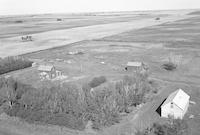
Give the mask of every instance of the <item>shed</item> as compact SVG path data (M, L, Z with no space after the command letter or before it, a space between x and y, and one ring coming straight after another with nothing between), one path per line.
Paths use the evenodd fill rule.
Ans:
M189 102L190 96L181 89L179 89L170 94L163 104L161 106L161 117L169 118L168 117L170 116L176 119L182 119L187 111L189 106Z
M47 73L48 74L50 78L52 78L56 77L56 70L54 66L50 65L41 65L38 67L38 71Z
M141 62L128 62L126 67L125 68L126 71L134 71L141 70L143 65L143 63Z
M36 67L37 63L35 62L33 62L32 65L32 67Z

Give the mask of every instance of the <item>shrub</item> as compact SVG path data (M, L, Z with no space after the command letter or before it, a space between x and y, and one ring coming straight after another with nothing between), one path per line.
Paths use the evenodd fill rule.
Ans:
M156 17L158 18L155 18L155 20L160 20L160 17Z
M80 51L75 54L77 55L83 55L85 53L81 51Z
M172 71L176 69L177 67L177 65L173 64L175 63L169 62L162 65L162 66L165 70Z
M153 126L153 131L155 135L165 135L165 131L164 126L159 124L160 123L154 123Z
M89 86L92 88L96 87L100 85L101 85L101 84L106 82L106 77L104 76L99 76L101 77L96 77L92 79L89 83Z
M62 19L61 18L57 18L57 21L62 21Z
M153 131L155 135L181 135L188 134L188 126L186 121L185 120L175 119L170 119L169 122L164 124L154 123L152 127Z
M22 20L19 20L15 21L15 23L23 23L23 21Z

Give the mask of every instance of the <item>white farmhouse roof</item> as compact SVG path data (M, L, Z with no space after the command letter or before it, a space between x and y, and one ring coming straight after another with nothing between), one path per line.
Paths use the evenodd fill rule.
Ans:
M165 102L164 102L162 106L163 106L169 103L173 103L177 105L177 106L183 110L184 110L186 105L187 105L188 99L189 101L190 96L181 89L179 89L169 95Z
M50 72L54 66L48 65L40 65L38 68L39 71L43 71Z
M142 66L142 62L129 62L128 61L127 66L131 66L138 67Z

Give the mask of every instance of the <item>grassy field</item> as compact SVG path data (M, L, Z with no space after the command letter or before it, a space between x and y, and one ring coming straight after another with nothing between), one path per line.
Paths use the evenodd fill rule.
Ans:
M180 20L174 19L156 23L145 25L150 27L137 27L132 25L137 25L141 22L131 24L131 27L125 28L125 25L116 26L111 29L115 32L110 32L110 34L104 34L112 24L106 26L98 29L102 31L102 36L97 35L90 39L83 41L83 38L78 42L61 47L25 54L22 56L32 60L38 63L43 63L55 65L56 68L62 71L67 78L57 81L41 81L39 78L37 69L35 67L11 73L9 74L25 83L31 84L35 87L38 87L42 85L49 85L53 83L74 82L81 84L95 77L103 75L110 81L114 81L119 79L123 76L130 73L125 71L124 69L128 61L141 61L148 65L151 79L155 80L161 85L158 93L153 100L145 104L124 118L120 123L97 132L97 134L114 135L120 135L123 133L132 134L137 129L143 129L150 125L156 121L164 121L157 113L156 110L169 93L179 88L181 88L191 96L191 100L197 103L194 105L190 105L189 110L185 117L189 124L190 134L193 135L198 135L200 131L199 126L200 128L200 83L200 49L199 45L200 41L199 37L200 33L199 26L200 28L200 12L195 12L185 16ZM120 15L106 16L98 15L94 16L88 15L92 22L92 24L99 24L101 23L93 21L98 17L103 20L104 17L108 19L109 23L130 21L133 14L129 15ZM162 68L162 64L168 62L170 57L179 66L173 71L167 71ZM84 52L81 54L73 55L69 55L69 53L74 51ZM146 19L154 19L156 16L142 15ZM48 37L49 32L45 32L47 35L43 33L37 37ZM20 128L13 124L7 122L13 126L13 129L19 130ZM38 127L41 134L46 134L42 132L44 127ZM62 21L63 25L58 29L66 28L66 24ZM5 44L4 40L16 39L15 38L4 39L0 40ZM25 131L18 134L25 134L30 128L30 127ZM55 24L50 24L49 27L53 29ZM57 130L56 126L53 131L46 131L50 133ZM79 36L87 29L82 29ZM93 35L96 31L94 31L89 34ZM179 16L178 10L175 16ZM194 114L194 118L188 118ZM96 37L103 37L97 40ZM41 31L46 31L44 27ZM60 133L61 134L68 133L66 132L68 131ZM114 31L119 28L122 30ZM57 40L55 45L60 42ZM78 134L83 134L86 132L82 132ZM77 16L73 16L75 21L76 17ZM141 29L133 29L136 27ZM53 41L47 44L54 43ZM99 27L95 26L94 29ZM0 128L4 129L1 125ZM41 18L45 18L43 15ZM102 23L108 23L103 21ZM44 40L50 40L49 38Z
M43 24L43 27L49 26L48 30L43 30L43 28L37 28L33 27L27 28L23 28L17 27L16 29L12 29L12 27L9 27L9 23L1 25L6 29L1 31L6 35L7 31L12 30L12 32L8 34L11 35L16 33L20 36L18 36L7 38L1 38L0 41L1 44L0 57L4 57L12 55L12 56L43 50L55 47L63 46L68 44L77 42L85 40L90 40L97 39L117 34L134 29L138 29L154 25L156 25L185 18L188 18L187 13L190 11L181 11L180 14L176 14L177 11L171 12L173 13L167 11L159 13L154 12L144 15L139 14L137 18L133 13L129 20L120 18L125 21L121 21L119 16L114 16L114 18L119 18L113 22L111 18L110 21L106 22L106 17L100 16L103 21L105 20L106 24L97 21L97 22L90 24L89 22L95 20L89 17L88 16L89 21L85 20L81 20L79 23L89 23L86 25L80 27L77 23L72 23L75 27L65 28L62 27L58 24L54 24L58 27L56 29L52 29L50 24ZM23 35L27 35L32 36L32 41L24 42L20 39ZM162 16L162 19L158 21L154 19L158 16ZM23 30L28 30L28 33L23 34ZM38 29L42 30L40 32L34 31ZM69 26L69 24L64 24L65 27ZM21 23L22 26L29 25ZM11 24L15 26L17 24ZM31 18L28 19L31 20Z

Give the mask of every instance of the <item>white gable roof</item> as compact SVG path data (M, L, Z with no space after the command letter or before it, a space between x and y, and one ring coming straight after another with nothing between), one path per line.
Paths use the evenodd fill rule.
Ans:
M190 96L181 89L179 89L169 95L165 102L164 102L162 106L163 106L169 103L173 103L177 105L177 106L183 110L184 110L186 105L187 105L187 103L189 100Z
M48 72L52 70L53 67L54 69L54 66L48 65L40 65L38 68L39 71L47 71Z
M127 66L131 66L138 67L142 66L142 62L129 62L128 61Z

